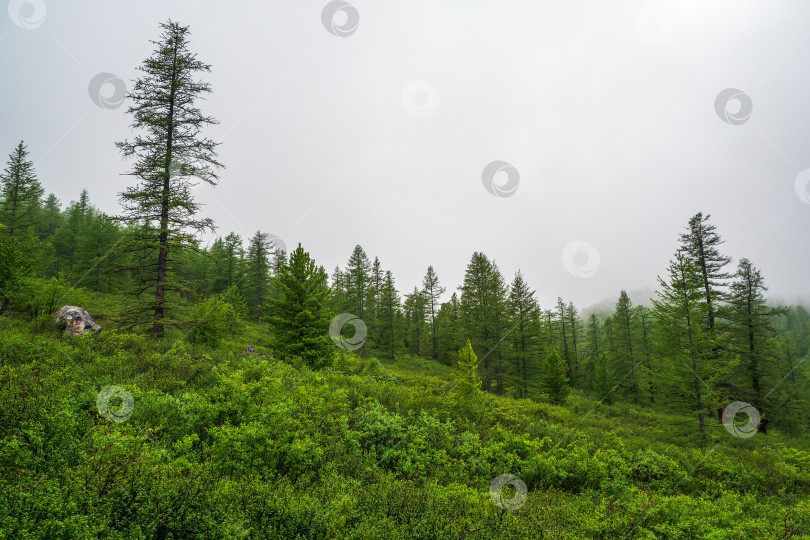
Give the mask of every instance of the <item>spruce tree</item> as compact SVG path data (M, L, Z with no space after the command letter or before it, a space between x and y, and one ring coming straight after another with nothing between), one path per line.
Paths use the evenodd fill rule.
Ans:
M246 255L246 267L245 284L246 296L253 315L260 325L262 322L264 302L269 298L270 278L270 244L268 238L268 234L257 231L255 235L250 239Z
M493 377L500 382L500 371L502 355L502 344L505 321L506 286L497 265L489 260L483 253L475 252L467 267L461 289L461 300L462 326L475 348L482 352L485 376L484 383L487 391L491 393ZM503 385L499 383L499 393L503 393Z
M6 166L0 177L0 194L3 198L0 202L0 221L5 227L2 231L10 237L14 236L29 229L42 219L40 212L44 190L37 178L32 161L28 159L27 147L21 141L10 155Z
M120 195L123 212L119 219L129 225L141 225L122 247L123 252L139 258L129 269L139 274L141 286L136 289L138 293L153 288L154 299L142 308L152 313L152 334L163 338L167 314L167 292L187 290L178 267L183 261L183 251L195 248L194 235L206 230L213 230L213 221L196 217L201 206L192 196L191 188L200 180L215 186L218 178L214 172L222 165L217 161L216 148L219 144L201 135L204 127L218 123L199 109L198 102L211 91L210 85L197 79L199 75L210 71L210 66L199 60L189 47L189 29L175 22L169 21L160 25L162 32L153 53L138 69L141 73L127 97L132 102L126 111L133 116L132 128L138 132L133 139L116 143L123 156L136 158L130 173L138 183L125 189Z
M312 367L318 368L327 365L335 346L328 336L329 325L333 314L326 305L329 295L326 273L300 245L290 253L289 260L279 269L277 274L273 279L273 286L279 294L279 298L269 298L265 307L272 332L275 352L283 359L288 360L299 358Z
M362 247L357 245L350 256L345 273L346 287L346 311L363 320L368 328L370 322L370 301L375 292L372 287L371 270L371 264L368 257ZM362 358L366 360L367 346L365 342L362 347Z
M563 404L566 400L570 392L570 387L568 375L569 369L565 362L560 356L556 349L552 349L551 353L547 357L542 369L542 375L540 379L540 383L543 393L548 395L552 403L559 404Z

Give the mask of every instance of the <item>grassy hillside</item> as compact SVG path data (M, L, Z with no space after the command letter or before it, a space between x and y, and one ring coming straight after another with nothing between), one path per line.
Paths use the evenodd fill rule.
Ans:
M655 410L624 405L606 406L575 392L564 407L479 393L472 401L456 395L453 369L424 359L403 357L394 362L337 355L332 366L318 372L263 356L260 328L248 328L259 354L246 356L244 338L213 349L178 341L155 342L147 337L106 331L95 337L66 339L41 325L0 317L0 538L671 538L810 538L810 442L770 433L746 439L733 437L716 421L710 426L713 446L703 451L687 436L695 419L665 413L666 403ZM518 509L504 509L494 503L489 484L505 473L519 478L529 488L524 500L509 486L499 494ZM122 388L134 398L130 417L125 399L113 398L108 405L126 421L111 421L100 415L99 392L110 384Z

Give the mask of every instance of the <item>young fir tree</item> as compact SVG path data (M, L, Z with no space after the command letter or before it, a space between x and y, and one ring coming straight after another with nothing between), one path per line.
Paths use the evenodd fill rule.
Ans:
M430 320L430 329L432 348L432 355L434 360L438 360L439 356L439 351L438 336L436 322L436 317L439 306L439 300L442 294L444 294L446 289L440 285L439 280L432 266L429 266L423 280L423 287L422 291L427 303L426 307Z
M331 357L335 347L328 336L329 325L333 314L326 305L329 295L326 273L300 245L289 255L289 261L280 268L273 280L273 285L279 294L279 298L269 298L265 309L268 314L267 319L271 328L276 352L282 359L300 358L311 367L323 367Z
M773 338L779 333L774 323L776 316L786 314L785 308L772 308L767 305L764 294L768 290L760 273L747 258L739 260L735 280L731 283L726 305L720 311L721 315L731 323L728 328L732 350L740 356L745 370L745 399L749 399L762 417L758 428L760 432L767 433L767 427L772 410L771 405L766 399L767 393L765 386L766 381L778 382L776 375L777 358L781 352Z
M0 177L0 222L6 227L1 231L10 237L12 237L28 230L41 220L41 201L44 191L36 176L33 163L28 157L27 147L21 141L10 155L6 166Z
M194 235L213 228L212 220L197 218L201 205L193 199L191 188L200 180L216 186L218 178L214 172L222 166L217 160L216 148L219 144L201 135L204 127L218 122L199 109L199 101L211 91L210 85L198 79L199 74L210 72L210 66L199 60L189 47L189 29L175 22L169 21L160 25L162 33L153 53L138 69L141 73L128 97L131 104L126 111L133 116L132 128L138 132L134 139L116 143L125 158L136 157L130 174L138 180L119 195L124 214L118 218L128 225L140 225L122 246L123 252L139 259L127 269L138 274L140 285L136 290L138 294L152 288L154 299L141 308L152 313L152 333L157 337L163 337L169 308L167 293L188 289L180 278L178 269L184 250L194 249Z
M569 369L565 362L554 348L547 357L542 370L542 375L540 379L540 383L542 391L549 396L552 403L559 404L563 404L566 400L570 392L570 387L568 375Z
M270 279L270 244L268 238L268 234L259 231L250 239L246 255L246 263L245 288L249 305L253 315L260 325L262 322L264 304L269 297Z
M655 317L657 321L656 334L660 352L669 365L674 384L670 394L672 401L685 400L687 410L693 411L697 417L699 441L705 446L708 442L706 428L707 401L703 384L711 384L715 366L710 365L712 341L706 334L703 324L705 320L707 308L705 301L703 282L695 264L680 249L669 265L667 280L659 278L660 289L657 293L658 299L653 301Z
M473 350L470 340L468 339L464 347L459 350L458 357L458 365L456 381L456 392L464 399L468 401L473 400L481 391L482 382L479 374L477 357Z

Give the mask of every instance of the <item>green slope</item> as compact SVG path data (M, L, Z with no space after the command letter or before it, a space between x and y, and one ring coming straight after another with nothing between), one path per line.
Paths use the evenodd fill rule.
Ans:
M810 456L808 440L790 440L776 433L742 440L712 421L712 447L701 450L690 437L696 419L666 413L666 403L657 411L623 405L606 406L575 392L564 407L482 394L469 402L455 395L453 370L429 360L405 357L391 362L336 356L334 366L317 372L275 361L271 356L245 356L243 339L212 350L183 342L155 343L147 337L107 332L93 338L64 339L30 325L0 317L0 538L428 538L810 538ZM99 412L99 390L112 384L134 397L132 413L121 422L106 420ZM517 509L497 507L488 490L499 475L514 475L529 488L523 500L508 486L499 494ZM261 352L262 329L247 330ZM108 407L121 414L119 401L114 397Z

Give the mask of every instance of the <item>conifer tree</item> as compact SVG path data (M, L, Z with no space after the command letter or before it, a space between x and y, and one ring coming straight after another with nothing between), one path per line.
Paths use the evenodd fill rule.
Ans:
M647 381L647 388L651 405L655 405L655 380L657 375L651 350L651 318L649 314L649 310L643 306L640 305L635 307L636 320L638 324L639 337L641 348L641 354L644 360L645 374Z
M605 404L612 404L615 396L616 380L616 375L615 370L611 363L609 352L604 351L595 358L594 365L594 389L595 397Z
M730 276L725 269L731 258L722 254L718 248L723 242L714 225L709 222L710 216L699 213L690 219L686 233L681 235L681 249L693 264L701 280L704 300L706 307L701 322L705 333L711 344L706 361L714 365L719 365L722 333L718 327L716 315L719 303L725 299L726 283ZM719 376L716 381L718 392L714 392L719 401L716 405L720 422L725 400L729 397L727 387L729 383ZM727 366L725 371L729 371L731 367Z
M548 395L552 403L561 404L565 402L570 392L570 385L568 377L569 368L554 348L547 357L542 370L542 376L540 379L540 384L544 393Z
M462 348L464 340L461 324L461 312L460 301L455 291L447 302L442 303L437 314L436 321L439 349L439 357L441 362L447 365L452 365L457 361L458 351Z
M390 359L394 361L396 353L399 348L400 339L399 320L400 298L395 286L392 272L386 271L381 290L380 297L378 320L380 327L379 331L380 335L379 341L380 347L386 350Z
M499 380L502 355L502 340L504 331L505 317L506 287L502 276L497 266L482 253L476 251L467 267L461 290L461 302L462 324L465 333L469 336L474 347L482 351L485 376L484 383L487 391L491 393L493 377ZM503 393L503 385L499 383L499 393Z
M588 318L588 323L586 331L586 337L588 349L588 367L586 370L585 387L589 389L594 389L597 362L602 352L607 352L602 349L602 336L603 332L596 313L591 313Z
M345 271L347 311L364 321L367 326L371 323L370 316L370 302L375 292L372 287L371 270L371 264L365 252L358 244L352 252ZM366 360L367 348L367 343L364 343L362 349L362 358Z
M427 356L429 347L429 332L428 325L426 321L427 313L427 300L423 292L419 289L415 287L412 293L407 295L403 305L406 322L406 335L405 337L406 345L410 354Z
M3 198L0 202L0 221L5 227L2 231L10 237L14 236L29 229L41 220L40 211L44 190L36 176L33 162L28 159L27 147L21 141L10 155L6 167L0 175L0 194Z
M766 402L765 381L772 380L772 384L778 381L775 376L778 355L782 352L773 339L779 333L774 323L776 316L786 314L785 308L772 308L767 305L764 294L768 290L759 270L754 267L748 259L744 258L739 261L735 279L731 284L726 304L720 311L721 315L730 322L729 328L732 350L742 357L745 374L745 388L747 388L745 399L749 399L762 417L758 428L760 432L766 433L772 404Z
M439 355L438 344L438 337L436 325L436 316L439 305L439 299L446 289L440 285L439 280L432 266L429 266L423 280L423 287L422 291L425 298L427 311L430 318L431 331L432 355L434 360L438 360Z
M262 324L263 306L269 297L270 279L270 244L267 233L258 232L250 239L246 255L246 268L245 285L247 299L253 315L259 324Z
M708 307L705 301L703 282L697 267L680 249L669 265L667 279L659 278L660 289L657 293L659 299L653 300L657 339L660 344L659 350L670 365L674 384L670 395L672 400L683 399L688 410L693 411L697 417L699 441L705 446L707 442L706 422L707 404L705 384L711 384L716 366L710 365L712 340L707 336L703 325Z
M522 397L527 397L529 389L529 367L540 354L539 319L539 306L534 296L536 291L531 290L519 270L510 286L508 303L509 323L513 330L511 334L512 351L515 367L521 381L520 390Z
M279 298L269 298L265 307L273 336L276 353L283 359L299 358L312 367L324 367L332 355L334 346L327 334L333 313L326 305L329 294L326 273L300 245L290 253L289 261L280 268L273 280L273 286L279 294Z
M636 358L637 351L633 351L636 340L636 322L632 304L626 292L622 290L612 318L615 330L614 334L613 351L615 358L615 366L618 370L620 380L626 381L626 385L632 396L634 404L639 405L638 362Z
M458 366L456 388L457 393L468 400L474 398L481 390L482 383L478 369L478 359L468 338L465 345L458 353Z
M559 336L561 340L561 349L563 352L563 358L570 372L572 371L572 363L569 348L569 342L568 338L569 330L566 312L566 306L562 298L558 297L557 302L557 312L556 314L559 326Z
M152 335L163 338L167 312L167 292L187 290L177 265L183 262L183 250L194 249L194 234L213 229L212 220L197 218L201 205L194 200L191 191L195 181L203 181L215 186L218 179L215 172L221 165L217 160L216 148L219 144L201 135L206 126L218 123L198 109L198 101L211 91L210 85L197 79L198 75L210 71L210 66L199 60L189 47L189 29L175 22L169 21L160 25L162 33L153 53L138 69L141 73L128 97L131 103L127 112L133 116L132 128L138 132L132 140L125 140L116 144L124 157L136 157L130 173L138 183L125 189L120 195L123 212L119 219L129 225L140 225L122 246L122 252L139 258L127 268L139 274L140 286L135 290L137 295L152 288L154 299L141 309L152 313Z

